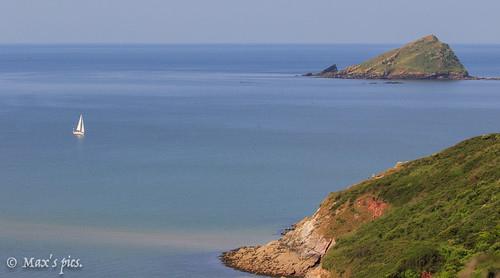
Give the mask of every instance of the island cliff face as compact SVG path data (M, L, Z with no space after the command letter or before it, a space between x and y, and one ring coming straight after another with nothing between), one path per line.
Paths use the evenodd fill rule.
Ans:
M452 80L473 79L459 60L450 47L446 44L439 41L437 37L433 35L429 35L396 49L391 50L385 53L360 64L349 66L342 70L337 70L336 64L317 74L308 74L322 77L356 79L441 79Z
M225 253L220 257L225 265L244 271L272 276L299 277L413 277L461 277L499 277L500 273L500 189L500 134L490 134L469 139L441 152L415 161L400 163L388 170L343 191L332 193L325 199L315 213L299 222L279 239L262 246L243 247Z

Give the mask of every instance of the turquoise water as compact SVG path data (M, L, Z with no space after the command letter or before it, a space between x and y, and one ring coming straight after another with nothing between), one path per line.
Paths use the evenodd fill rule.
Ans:
M410 81L399 84L374 83L361 80L332 80L300 77L301 73L322 69L333 63L343 66L360 61L393 46L373 45L208 45L204 46L118 45L12 45L0 47L0 264L10 257L70 256L81 258L83 269L65 271L65 277L245 277L252 276L223 267L218 260L219 252L243 245L262 243L277 237L279 230L312 213L328 192L338 190L404 160L414 159L432 153L466 138L484 133L500 131L500 82L490 81L422 82ZM500 45L474 46L452 46L473 75L500 76ZM0 277L57 277L57 270L26 270L1 267ZM82 111L85 119L87 135L79 140L70 133Z

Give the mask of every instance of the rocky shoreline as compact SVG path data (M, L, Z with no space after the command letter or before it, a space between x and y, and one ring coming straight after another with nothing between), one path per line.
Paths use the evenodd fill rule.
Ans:
M389 205L370 194L365 194L350 202L339 205L337 196L334 192L328 196L313 215L305 218L286 231L282 237L261 246L246 246L223 253L220 258L224 265L241 271L274 277L291 277L324 278L330 277L329 272L321 268L321 260L331 246L335 246L337 238L356 229L366 222L372 221L383 215ZM387 174L398 170L404 164L399 164L387 171L373 177L370 179L377 179Z
M321 217L319 211L314 216L306 218L297 224L294 229L287 232L283 237L262 246L256 246L242 247L222 254L221 259L226 266L251 273L269 276L306 277L307 273L318 266L321 258L325 253L334 240L319 233L320 222Z
M311 72L303 74L302 76L309 77L329 78L344 79L352 79L375 80L448 80L452 81L465 80L494 80L499 81L500 77L479 77L467 75L467 76L458 75L446 73L436 73L428 74L424 73L416 74L415 73L409 74L402 74L382 75L369 73L363 74L352 74L347 72L341 71L335 72L325 72L313 73Z

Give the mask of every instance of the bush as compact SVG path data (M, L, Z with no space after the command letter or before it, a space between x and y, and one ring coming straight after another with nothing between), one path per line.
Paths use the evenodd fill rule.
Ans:
M434 273L439 269L443 262L443 258L439 252L433 246L429 245L418 245L407 250L406 254L405 254L399 265L398 270L399 277L407 277L402 275L408 271L415 271L418 273L425 272L423 271Z

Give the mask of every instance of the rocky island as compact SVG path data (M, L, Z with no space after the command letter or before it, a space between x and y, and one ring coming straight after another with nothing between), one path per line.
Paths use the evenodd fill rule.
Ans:
M429 35L409 43L399 48L391 50L367 61L360 64L349 66L342 70L338 70L335 64L318 73L308 73L304 76L315 76L329 78L358 79L390 79L394 80L415 79L465 80L480 79L498 79L496 78L482 78L470 76L468 72L448 44L443 43L435 35Z
M332 193L324 200L315 213L299 222L279 239L260 246L243 247L225 253L220 257L225 265L244 271L271 276L300 277L392 277L424 278L437 277L500 277L500 133L472 138L430 156L412 161L398 163L392 168L339 192Z

